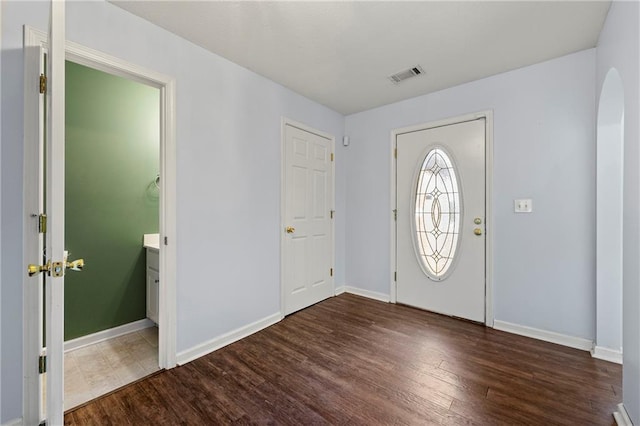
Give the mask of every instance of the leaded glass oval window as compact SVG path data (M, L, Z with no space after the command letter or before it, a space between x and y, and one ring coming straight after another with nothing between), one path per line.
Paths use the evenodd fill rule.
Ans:
M461 220L461 201L457 175L450 156L441 147L435 147L428 152L418 172L415 199L415 232L416 254L424 272L431 278L438 281L446 278L454 262L459 242L459 232Z

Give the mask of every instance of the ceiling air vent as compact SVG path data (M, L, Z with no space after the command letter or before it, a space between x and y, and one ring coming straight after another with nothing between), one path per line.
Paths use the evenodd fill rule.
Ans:
M416 66L399 72L391 75L388 77L392 82L396 84L404 80L417 76L424 74L424 70L420 65L416 65Z

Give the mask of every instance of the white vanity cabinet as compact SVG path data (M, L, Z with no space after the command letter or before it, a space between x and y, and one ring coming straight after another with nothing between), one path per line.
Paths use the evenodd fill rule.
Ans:
M157 234L148 234L144 236L144 246L146 249L146 316L156 324L158 324L159 306L159 286L160 282L159 271L159 247Z
M147 252L146 256L147 260L146 276L147 280L146 289L146 316L158 325L159 299L159 254L158 250L147 248Z

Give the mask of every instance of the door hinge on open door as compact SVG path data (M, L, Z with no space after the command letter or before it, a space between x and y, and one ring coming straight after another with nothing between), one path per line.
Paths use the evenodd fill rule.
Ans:
M47 373L46 372L46 357L45 355L41 355L40 357L39 355L38 368L39 374Z
M47 77L43 74L41 74L39 78L39 90L40 94L44 94L46 92L47 86Z
M334 153L331 153L330 157L332 162L334 161Z
M334 218L335 210L330 210L330 218L332 219Z
M43 234L47 232L47 215L45 214L41 214L37 217L39 218L38 223L38 232Z
M333 276L333 268L330 268L330 276Z

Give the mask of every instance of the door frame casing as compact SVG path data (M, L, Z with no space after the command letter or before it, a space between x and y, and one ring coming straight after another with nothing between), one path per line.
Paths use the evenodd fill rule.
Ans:
M334 156L334 161L331 161L331 181L329 185L332 192L330 202L330 209L335 212L335 136L325 132L320 131L309 126L293 120L286 117L282 117L281 124L281 159L280 218L280 311L280 319L285 318L285 276L284 272L285 268L285 253L286 235L284 230L287 225L285 216L286 208L286 138L286 126L288 125L329 140L331 148L331 152ZM331 239L331 253L330 258L334 273L330 278L331 280L332 294L335 294L335 215L331 222L331 229L330 233Z
M176 366L176 267L176 194L175 79L67 40L65 44L65 59L85 66L147 85L158 88L160 93L160 173L164 180L161 186L159 230L163 247L160 253L160 273L163 278L160 294L159 337L159 367L168 369ZM37 52L48 50L47 33L24 25L24 48L25 52L24 69L24 139L23 236L23 262L26 268L27 260L37 245L31 238L29 229L33 224L29 217L33 212L33 203L29 198L38 187L39 165L30 156L39 149L39 140L40 102L37 94L39 73ZM39 308L34 302L38 297L36 289L24 284L23 303L23 369L24 373L23 404L23 420L30 419L38 412L38 376L34 378L28 368L39 357L39 350L35 353L35 345L28 340L38 335L39 322L37 313ZM163 244L166 237L167 243Z
M397 303L397 284L396 280L397 262L397 242L396 221L394 214L397 208L397 192L396 188L397 182L397 160L395 156L397 145L396 141L399 134L424 130L476 120L485 117L485 278L485 326L494 327L493 298L493 255L494 233L492 203L493 197L493 109L463 115L392 130L390 138L390 161L391 165L390 186L390 247L390 303Z

